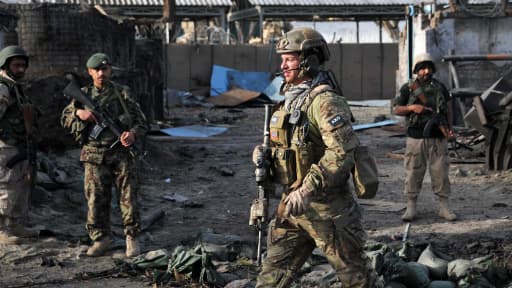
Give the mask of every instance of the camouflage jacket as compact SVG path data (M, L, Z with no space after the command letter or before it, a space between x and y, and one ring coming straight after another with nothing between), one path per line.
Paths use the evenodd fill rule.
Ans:
M18 83L7 75L4 71L0 71L0 140L9 145L16 146L22 146L26 145L26 130L24 120L22 104L31 104L30 100L23 93L22 89Z
M359 141L351 126L351 112L344 97L336 94L334 90L325 84L323 89L316 89L309 92L305 101L298 98L293 101L304 101L298 107L304 113L298 125L287 124L287 129L292 135L289 146L310 147L306 150L297 149L297 163L308 162L303 177L299 177L300 185L304 185L313 191L324 191L328 188L339 187L345 185L351 170L354 165L353 151L359 145ZM282 104L277 111L282 111L286 109ZM280 146L273 141L274 146ZM291 107L297 106L292 102ZM293 111L285 111L292 114Z
M116 122L123 131L130 131L135 132L137 140L143 139L148 129L147 121L137 102L131 97L129 88L114 82L110 82L100 91L92 85L82 88L82 90L91 99ZM82 104L72 100L70 104L64 108L61 118L61 125L65 128L69 129L71 133L79 143L83 145L82 156L86 152L100 154L104 154L108 149L118 138L106 127L96 140L90 139L89 135L95 123L82 121L76 115L77 109L85 109Z

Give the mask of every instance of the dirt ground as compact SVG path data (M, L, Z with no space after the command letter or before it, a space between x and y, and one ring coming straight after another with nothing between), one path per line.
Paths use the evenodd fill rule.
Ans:
M210 109L206 108L176 108L171 111L170 125L177 126L202 123L221 124L229 128L226 133L206 139L182 139L154 136L147 143L148 156L141 170L141 199L143 216L164 214L143 232L141 239L143 252L164 248L170 251L179 244L192 244L199 232L207 230L222 234L237 235L249 243L255 243L257 233L247 225L250 204L257 191L250 159L253 147L262 141L263 108ZM0 247L0 287L151 287L150 275L116 271L115 264L123 252L122 227L117 213L112 217L114 235L118 239L116 248L103 257L89 258L84 254L89 243L85 229L86 206L81 186L82 172L78 158L78 149L49 155L75 180L65 187L40 192L30 213L30 224L42 228L43 237L26 244ZM483 154L478 150L470 154L461 150L467 159L455 159L450 167L450 177L452 184L452 207L460 218L455 222L447 222L437 216L437 200L431 191L429 176L425 178L423 190L420 196L418 220L412 222L409 240L417 244L433 242L440 251L455 258L471 259L478 256L492 254L498 262L510 261L512 246L512 221L511 217L512 197L512 172L490 172L485 169ZM357 132L362 143L367 144L377 158L381 183L379 192L375 199L362 201L366 229L370 239L390 243L399 243L405 226L400 217L405 207L403 194L404 164L398 156L405 146L405 138L400 136L399 130L377 128ZM353 108L356 119L362 122L373 121L371 108ZM240 279L255 277L255 269L237 273ZM175 199L176 201L165 200L164 196Z

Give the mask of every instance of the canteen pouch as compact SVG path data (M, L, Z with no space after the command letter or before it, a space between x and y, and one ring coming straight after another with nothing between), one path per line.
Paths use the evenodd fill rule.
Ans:
M354 150L354 159L355 164L352 170L353 182L355 190L357 197L363 199L367 199L374 198L378 190L379 181L378 178L378 173L376 161L375 159L366 146L357 146Z

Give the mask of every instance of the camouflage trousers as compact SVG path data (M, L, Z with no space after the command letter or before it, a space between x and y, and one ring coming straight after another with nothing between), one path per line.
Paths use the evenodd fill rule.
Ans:
M406 147L404 164L406 172L405 186L404 193L408 199L416 199L421 191L423 180L428 166L429 170L433 192L439 197L444 198L448 198L450 193L450 183L448 175L449 171L449 158L447 154L447 139L433 138L417 139L408 137L406 141Z
M10 218L23 220L26 216L28 211L30 198L31 188L28 179L29 167L29 163L26 159L17 163L11 168L6 167L7 162L13 157L18 154L18 148L7 145L0 141L0 216Z
M85 162L84 185L85 195L88 202L88 211L86 227L90 237L94 241L110 235L110 220L112 192L112 185L115 186L118 197L122 220L125 228L124 233L131 236L137 236L140 232L140 216L138 200L139 182L136 160L125 151L114 151L103 154L101 163ZM89 157L90 160L95 157Z
M330 264L335 270L339 279L345 287L356 287L367 288L371 287L370 281L371 275L367 259L363 251L366 235L362 227L361 212L357 203L351 199L349 207L345 207L338 201L327 203L312 202L304 215L282 219L273 219L269 225L267 243L267 256L264 260L262 270L258 276L256 288L271 287L289 287L296 272L300 269L311 254L314 248L318 247L324 254Z

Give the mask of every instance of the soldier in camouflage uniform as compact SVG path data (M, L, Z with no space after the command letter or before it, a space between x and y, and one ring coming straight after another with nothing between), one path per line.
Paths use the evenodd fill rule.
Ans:
M35 237L39 233L26 228L25 223L28 211L30 194L33 187L35 155L31 133L26 133L32 129L33 119L31 102L24 94L19 81L23 78L28 67L28 57L25 51L17 46L6 46L0 53L0 244L16 244L22 242L22 238Z
M406 147L404 164L406 171L405 187L404 192L407 199L407 209L401 218L405 221L412 221L416 215L416 200L421 190L423 179L428 166L431 177L432 189L439 198L440 207L438 215L450 221L456 220L456 215L449 208L450 181L448 176L449 168L449 159L447 153L447 139L452 139L454 135L448 124L450 96L445 86L433 77L436 69L433 59L429 54L420 54L415 57L413 72L418 76L401 86L399 94L395 100L394 113L406 117L407 133ZM430 131L424 132L428 122L434 120L443 125L437 125ZM432 117L438 117L439 121Z
M284 187L283 195L274 219L270 222L267 241L267 256L263 261L263 267L257 279L257 287L289 287L295 275L316 247L324 253L344 287L379 287L374 282L374 274L369 268L368 262L363 252L366 234L362 226L361 211L348 184L351 169L354 165L353 151L360 143L351 126L351 112L344 98L334 90L334 83L326 71L321 70L321 66L330 56L327 44L318 32L309 28L298 28L287 32L278 43L276 48L281 57L281 70L285 80L281 90L285 97L285 101L279 104L273 113L270 122L271 151L263 151L262 145L254 148L253 157L255 164L262 161L263 155L271 155L272 181Z
M127 148L132 145L135 141L143 138L148 128L145 117L138 104L130 95L129 88L116 83L110 80L112 73L111 61L107 55L102 53L96 53L89 58L86 65L94 83L82 89L87 95L114 119L124 131L119 139L107 128L95 140L89 137L92 129L96 122L95 115L79 103L73 100L63 111L61 121L62 126L69 129L76 139L83 145L80 158L84 165L84 188L88 204L87 229L90 237L94 242L87 252L88 256L100 256L104 254L111 243L110 226L111 187L115 185L119 200L126 239L126 256L131 257L138 255L140 251L137 237L141 229L141 221L140 208L138 203L139 181L137 167L137 160L132 156Z

